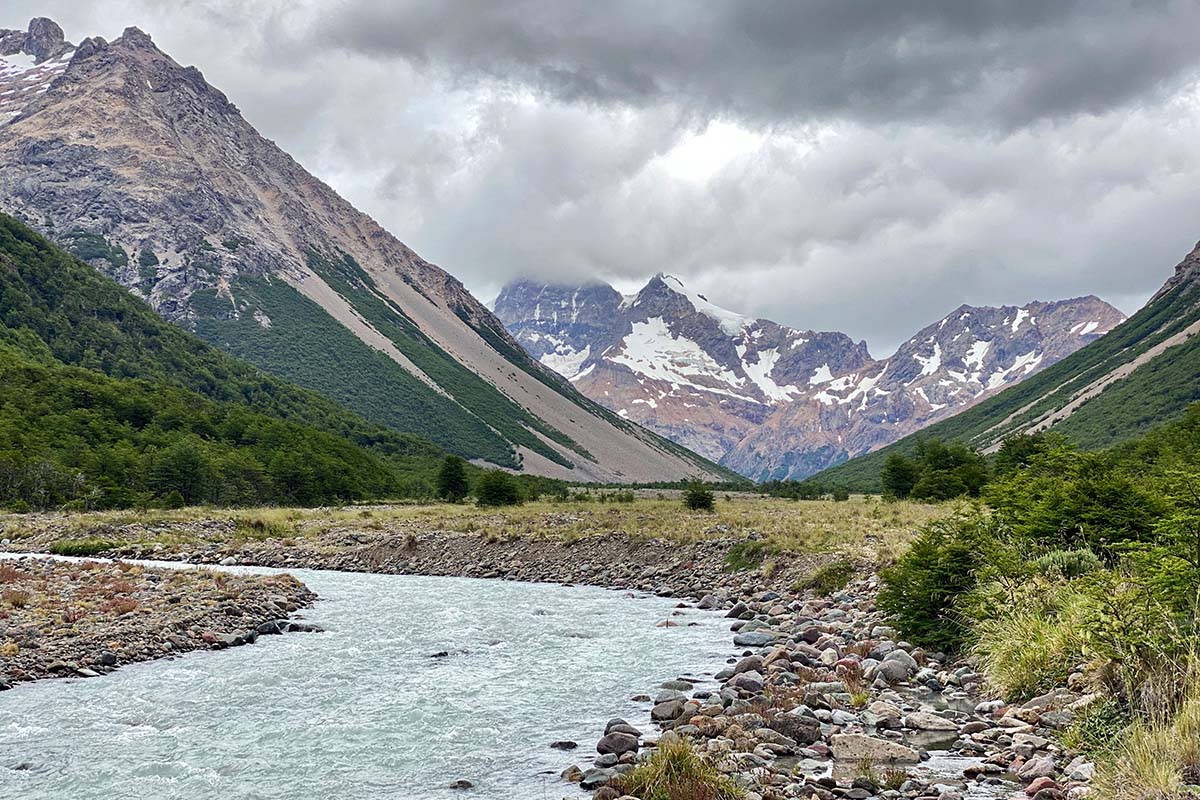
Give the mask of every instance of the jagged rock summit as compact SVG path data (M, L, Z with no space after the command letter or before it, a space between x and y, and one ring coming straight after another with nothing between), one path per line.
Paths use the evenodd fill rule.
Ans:
M52 20L42 17L31 19L27 31L9 30L0 30L0 55L5 56L24 54L32 57L36 65L57 57L75 48L66 41L62 28Z
M978 402L1057 361L1109 331L1124 319L1119 311L1095 297L994 308L963 306L919 332L885 360L872 357L865 343L838 332L801 330L723 310L670 275L658 274L634 295L624 297L607 285L559 286L520 280L505 287L493 305L498 316L536 359L567 377L581 391L611 409L754 479L802 478L857 454L866 453Z
M138 28L129 28L111 43L95 36L72 48L53 21L38 19L25 31L0 33L0 209L26 221L148 302L160 315L268 371L330 396L376 422L421 435L450 450L481 462L577 480L645 481L728 474L684 449L609 413L527 355L496 318L449 273L427 262L257 132L223 93L208 83L198 68L179 65Z

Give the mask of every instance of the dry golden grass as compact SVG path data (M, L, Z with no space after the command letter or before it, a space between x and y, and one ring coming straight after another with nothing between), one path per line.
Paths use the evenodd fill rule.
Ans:
M600 503L592 500L538 501L515 507L495 508L444 504L353 506L315 509L267 508L226 510L206 508L8 516L0 518L7 535L14 539L70 539L96 535L97 531L129 542L127 529L136 528L136 540L173 546L213 541L248 541L266 538L310 540L332 531L372 530L393 533L428 533L442 531L477 534L492 539L543 538L570 540L593 535L623 533L639 538L692 542L703 539L757 537L765 540L771 552L841 552L851 557L888 561L904 550L919 526L950 513L953 508L907 502L885 502L873 497L855 497L848 501L794 501L748 495L718 496L715 513L686 511L678 499L639 499L631 503Z
M1197 789L1200 785L1200 663L1193 658L1189 672L1182 680L1183 697L1179 707L1170 712L1154 714L1149 719L1136 721L1128 728L1112 754L1099 761L1095 784L1096 796L1102 800L1143 800L1148 797L1163 800L1189 800L1197 796Z

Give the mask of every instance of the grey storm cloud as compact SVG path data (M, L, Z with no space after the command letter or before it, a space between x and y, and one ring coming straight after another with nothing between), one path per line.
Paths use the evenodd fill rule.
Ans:
M841 117L872 122L935 118L1012 127L1066 114L1103 111L1175 87L1196 68L1195 32L1200 25L1200 5L1190 0L926 0L899 2L895 0L610 0L601 3L549 1L450 3L439 0L347 2L336 17L312 30L313 39L379 57L400 57L455 73L523 83L562 101L620 102L642 107L671 102L705 114L727 114L768 122Z
M181 63L197 65L264 134L427 258L459 277L485 301L513 277L572 282L601 279L632 289L657 271L671 272L728 308L799 327L844 330L881 353L960 304L1014 303L1095 293L1131 312L1159 286L1200 234L1200 47L1200 4L1192 0L814 0L789 2L648 0L471 2L355 0L112 0L104 5L65 0L9 0L0 11L0 27L23 26L32 15L54 16L74 40L138 24Z

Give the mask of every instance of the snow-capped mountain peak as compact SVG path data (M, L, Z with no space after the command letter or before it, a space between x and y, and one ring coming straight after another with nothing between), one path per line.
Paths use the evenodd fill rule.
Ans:
M1123 321L1121 314L1095 297L1003 307L962 306L916 334L885 360L872 359L865 344L840 333L799 330L723 309L670 275L659 273L634 295L623 297L607 286L555 286L518 281L504 288L495 304L496 313L518 340L545 365L568 377L581 391L619 413L752 477L805 476L844 457L875 448L972 404L1059 360Z

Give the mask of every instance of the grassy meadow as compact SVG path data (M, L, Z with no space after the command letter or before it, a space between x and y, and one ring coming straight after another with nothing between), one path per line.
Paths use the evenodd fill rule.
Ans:
M275 508L229 509L191 507L175 510L112 511L0 515L0 538L10 539L18 546L36 542L69 556L104 550L111 543L160 543L168 547L255 539L314 540L341 532L430 533L440 531L477 534L491 539L546 538L572 540L590 536L622 533L635 537L686 542L709 538L743 538L761 540L764 552L837 552L868 560L891 561L901 554L921 526L951 514L954 507L858 496L846 501L793 501L748 494L719 495L713 512L687 511L674 492L642 492L630 502L600 501L601 493L561 500L539 500L516 506L492 508L446 503L345 506L322 508Z

